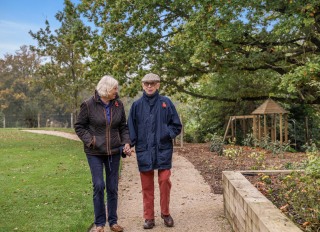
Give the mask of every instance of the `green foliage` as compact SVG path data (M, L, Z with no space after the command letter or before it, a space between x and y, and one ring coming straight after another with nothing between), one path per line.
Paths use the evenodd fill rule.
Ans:
M105 2L84 0L79 7L86 17L93 22L100 31L98 36L93 39L96 49L91 54L93 61L91 70L97 71L101 68L115 74L124 86L123 91L133 96L141 89L140 80L143 74L150 71L160 74L162 79L162 92L170 95L177 94L181 101L188 103L185 124L186 138L190 141L205 141L207 136L216 133L222 136L228 116L249 114L259 105L259 101L271 96L276 100L288 103L315 103L319 101L319 74L318 70L319 42L319 21L317 17L319 10L319 4L312 0L303 2L229 1L168 1L156 0L151 3L147 1L140 1L133 4L128 1L111 1ZM108 45L108 53L104 48ZM303 71L308 71L306 76Z
M281 145L280 141L277 140L277 141L272 142L270 147L270 151L271 150L273 155L283 155L284 152L288 151L288 150L290 147L290 143L282 143Z
M69 112L75 112L78 110L81 100L81 93L86 89L92 87L92 81L86 77L87 65L89 56L89 52L91 44L91 40L95 35L95 33L91 31L91 28L83 23L79 12L74 4L69 0L64 0L64 9L56 14L56 19L60 22L61 26L52 33L49 22L46 20L46 28L42 29L42 28L37 32L30 31L30 35L38 42L38 47L32 45L32 49L37 52L40 56L50 59L37 70L39 78L37 83L49 90L58 99L68 105Z
M289 215L294 221L299 222L298 219L302 217L305 221L299 223L301 224L306 222L305 231L317 231L319 227L320 223L320 206L319 202L320 192L320 182L319 178L315 178L307 173L297 172L293 172L290 176L286 176L282 181L282 187L280 194L285 197L286 202L295 209L296 215Z
M280 187L276 189L277 194L270 194L270 197L277 202L282 199L281 205L279 207L284 205L294 209L292 215L290 210L285 212L293 221L301 226L304 231L313 232L317 232L320 225L320 201L319 203L320 195L320 156L318 151L307 152L308 159L306 163L299 164L288 163L284 166L288 169L298 169L305 168L305 172L295 171L288 175L279 178ZM270 182L266 182L264 183L270 184ZM268 190L272 192L272 189Z
M259 142L257 140L256 144L260 147L267 150L271 151L273 155L283 155L284 152L291 150L290 146L290 142L286 143L279 143L281 142L277 140L275 141L270 141L272 140L268 137L263 139Z
M265 167L265 154L266 156L265 152L261 151L263 152L259 152L253 151L255 152L251 152L248 156L248 157L253 159L255 161L255 165L251 167L251 168L255 170L263 168L262 169L266 168Z
M258 143L257 139L254 138L252 133L248 133L250 134L247 134L245 138L243 140L243 144L244 146L255 147Z
M262 181L267 184L270 184L271 183L271 179L269 175L267 175L261 174L260 177L261 181Z
M223 155L223 150L224 144L223 139L222 137L217 135L218 134L213 134L210 140L211 143L210 148L211 153L212 152L216 152L219 156Z
M320 145L318 142L320 138L320 134L319 127L320 123L319 110L319 106L312 106L304 104L296 104L288 105L287 103L286 108L290 113L289 126L289 139L293 144L295 149L301 151L305 151L305 147L306 143L308 144L315 143L316 147ZM307 131L308 129L308 133L306 133Z
M314 151L307 152L308 160L307 166L306 168L306 172L309 176L313 178L320 179L320 152L317 150L312 150Z
M318 76L320 69L320 57L312 55L307 58L304 66L298 67L282 77L281 89L288 91L288 93L293 94L297 93L305 100L309 101L313 101L316 97L320 90L320 84Z
M185 97L187 104L186 109L183 113L186 119L185 124L185 131L192 136L201 131L204 138L208 135L216 133L216 134L223 135L227 121L231 115L244 115L251 114L259 105L259 103L246 101L232 102L215 101L199 99L200 98ZM235 78L235 74L230 74L222 77L215 75L208 75L197 85L193 87L193 91L200 95L200 94L213 95L221 97L229 97L235 99L239 99L242 95L251 96L254 92L257 88L262 94L266 94L267 92L272 90L272 84L277 81L272 77L267 78L268 82L266 81L259 82L253 76L248 74L247 77L241 78ZM240 127L236 136L241 136ZM242 141L242 138L237 137L237 141Z
M234 162L237 162L238 159L241 159L241 155L242 156L244 155L243 150L244 149L240 146L236 146L235 143L237 141L233 140L235 141L229 141L230 146L224 149L223 150L223 155Z
M22 46L19 51L17 51L15 55L6 55L5 58L0 60L1 67L0 70L0 77L1 81L0 88L0 111L5 113L10 112L20 112L25 104L35 93L31 83L33 79L35 73L40 64L40 58L34 53L29 50L26 46Z
M10 116L17 115L18 120L14 125L12 124L8 126L25 127L32 127L36 126L35 121L38 113L44 113L51 114L54 112L64 112L66 107L65 103L59 103L56 98L40 85L38 84L37 79L38 77L36 73L38 68L41 66L41 59L36 53L31 51L27 46L23 46L13 55L6 55L5 58L0 60L1 67L0 70L0 79L2 80L0 86L0 112L7 117L7 124ZM4 122L1 119L1 124Z
M4 117L5 117L3 113L1 111L0 113L0 128L3 128L4 124L3 126L4 122Z
M316 154L319 150L315 143L311 141L310 145L309 143L306 143L303 147L305 151L306 152L311 154L315 153Z
M23 116L25 124L24 125L29 128L35 127L39 126L37 124L37 113L39 110L37 106L31 104L27 104L23 107L23 111L21 112Z
M0 231L42 231L46 230L55 231L86 231L93 220L92 197L92 188L90 172L83 150L82 146L79 142L53 136L40 135L9 129L0 129L0 177L2 185L6 187L1 189L0 200Z
M223 155L229 159L235 161L236 161L238 157L242 154L242 148L240 147L229 147L231 148L227 148L223 150Z
M319 156L310 158L309 163L306 169L307 174L308 174L312 177L319 179L320 179L320 156L318 155Z
M186 133L184 139L185 137L185 141L189 143L204 143L206 140L205 136L204 131L198 130L194 130L196 131L188 132Z
M299 115L308 116L311 109L318 112L320 83L319 79L320 23L319 16L320 9L319 2L314 0L300 1L202 1L187 0L169 1L158 0L133 2L124 0L96 1L82 0L78 6L69 0L65 0L65 7L55 15L61 26L53 32L49 22L37 32L29 32L39 44L33 47L37 54L46 57L47 61L35 64L38 76L35 82L42 97L46 95L45 103L50 96L46 91L53 95L50 102L59 100L61 111L75 111L87 91L105 74L114 75L120 82L122 95L136 96L141 89L141 77L147 72L157 72L161 77L161 93L176 96L181 102L186 103L184 112L186 137L188 141L203 142L212 134L216 133L222 135L229 116L249 114L264 100L269 97L286 104L286 108L297 122L297 129L301 131L292 138L298 149L305 143L302 120ZM2 77L7 86L13 83L14 88L3 88L0 83L0 111L9 109L9 105L16 105L15 109L23 109L22 101L32 98L23 92L15 93L14 89L23 89L29 81L15 81L4 75ZM50 106L42 103L38 110L49 110ZM311 132L320 138L320 131L315 129ZM241 134L237 134L238 143L242 141ZM314 129L320 124L319 120L314 122ZM290 136L295 133L290 125Z
M147 1L140 1L133 4L129 1L95 1L83 0L79 7L87 19L93 22L99 30L99 35L94 37L94 49L90 52L93 60L91 69L95 75L99 69L106 70L115 74L125 86L125 91L133 95L141 88L135 84L148 69L160 74L163 80L164 91L169 94L180 92L204 99L238 103L242 100L261 100L273 95L283 101L310 102L315 102L319 101L317 92L319 83L318 79L319 33L319 2L312 0L302 2L238 1L170 1L156 0L151 3ZM229 96L227 91L225 95L197 91L197 86L209 76L217 76L216 81L208 83L216 85L227 79L231 80L230 84L233 94ZM305 66L309 73L306 78L312 77L312 81L303 79ZM213 89L224 93L228 87L220 89ZM248 81L251 77L255 81ZM234 84L239 81L239 85Z

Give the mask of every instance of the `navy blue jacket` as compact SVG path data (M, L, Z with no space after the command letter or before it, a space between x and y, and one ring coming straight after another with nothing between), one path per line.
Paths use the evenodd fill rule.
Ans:
M158 91L152 96L147 96L144 91L143 96L132 104L128 120L129 133L131 142L135 147L139 170L141 172L157 169L171 169L172 165L173 143L173 139L181 133L182 125L175 107L170 99L164 96L159 95Z

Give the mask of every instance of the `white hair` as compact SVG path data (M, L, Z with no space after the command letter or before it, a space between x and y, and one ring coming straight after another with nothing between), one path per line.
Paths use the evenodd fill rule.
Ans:
M118 86L118 81L111 76L107 75L106 75L101 78L101 79L98 83L96 87L97 93L98 91L99 96L104 97L108 96L109 92L116 86Z

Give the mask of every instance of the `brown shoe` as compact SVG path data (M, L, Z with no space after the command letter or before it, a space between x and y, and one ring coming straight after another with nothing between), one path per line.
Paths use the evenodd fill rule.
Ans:
M172 227L174 226L174 222L173 219L169 213L169 215L165 215L161 214L161 218L164 220L164 224L168 227Z
M146 219L143 226L144 229L152 229L155 225L155 220L153 219Z
M113 224L115 225L110 226L111 231L118 232L123 232L124 230L124 228L117 224Z
M104 226L97 226L95 231L98 232L104 232Z

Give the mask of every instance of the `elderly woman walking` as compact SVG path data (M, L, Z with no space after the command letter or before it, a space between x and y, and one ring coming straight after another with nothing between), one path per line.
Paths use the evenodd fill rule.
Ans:
M86 100L81 104L80 111L75 126L76 133L83 143L85 152L91 172L93 185L93 201L95 218L96 232L103 232L107 218L109 226L112 231L120 232L124 230L118 223L117 209L118 203L118 173L121 156L131 155L129 135L123 103L118 99L118 81L110 76L103 76L97 85L94 96ZM107 195L107 208L108 216L106 215L105 202L105 196L104 192L105 188ZM106 176L104 180L104 171Z

